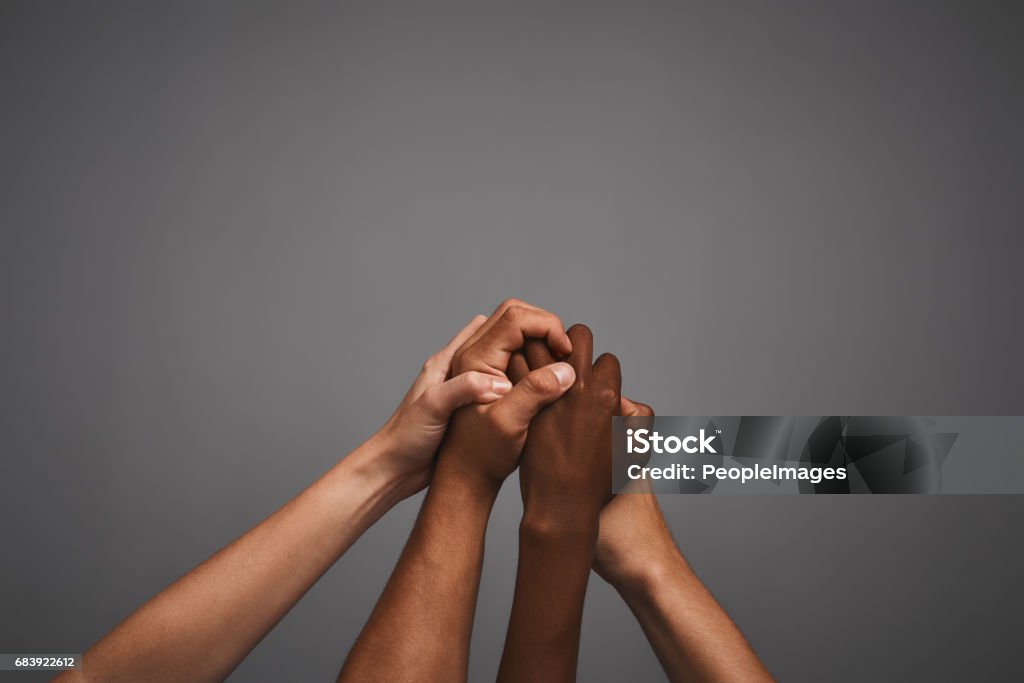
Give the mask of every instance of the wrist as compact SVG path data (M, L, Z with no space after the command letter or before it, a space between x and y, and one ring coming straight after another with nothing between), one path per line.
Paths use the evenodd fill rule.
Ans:
M686 579L694 575L685 559L674 546L670 551L666 549L661 551L635 554L628 559L603 568L599 573L616 591L623 595L649 595L667 583Z
M497 496L505 478L497 478L467 467L457 458L446 457L443 452L438 459L431 483L431 488L449 489L458 490L475 499L494 501Z
M426 482L418 483L416 475L401 471L396 462L399 457L394 444L379 431L351 452L336 465L332 472L338 474L338 480L357 485L359 489L370 501L386 510L421 488ZM420 477L428 477L430 472L426 472Z
M454 439L443 443L437 457L432 486L439 477L456 482L468 489L483 495L496 495L514 466L508 467L504 464L497 465L486 451L486 447L467 445L464 439Z
M549 503L531 501L524 506L524 511L520 526L520 534L534 538L559 540L584 539L596 543L599 526L599 509L585 505L568 503L564 501L553 501Z
M478 533L482 536L486 533L488 521L500 488L500 483L469 474L459 468L439 462L433 475L421 512L421 519L432 519L450 534L464 541Z

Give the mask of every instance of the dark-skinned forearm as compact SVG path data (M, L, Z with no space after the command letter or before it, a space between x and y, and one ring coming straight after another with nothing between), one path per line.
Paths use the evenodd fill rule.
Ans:
M415 526L396 567L366 626L351 651L339 676L339 681L394 680L466 680L469 644L481 572L485 534L489 515L498 491L498 484L479 480L444 465L443 455Z
M514 599L506 642L498 676L498 681L575 681L583 606L597 534L597 511L583 512L577 510L558 514L558 519L553 519L550 510L538 515L526 510L520 529L519 559Z

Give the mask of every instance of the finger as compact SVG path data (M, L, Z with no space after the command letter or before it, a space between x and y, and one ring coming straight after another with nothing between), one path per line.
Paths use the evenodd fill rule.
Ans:
M404 398L402 403L407 403L416 399L430 386L441 383L448 377L453 356L456 350L468 339L486 322L487 318L482 315L477 315L443 347L425 361L420 373L415 380Z
M427 389L420 399L421 404L430 416L441 422L446 421L453 411L462 406L472 403L490 403L509 393L513 387L512 383L505 379L481 372L467 372Z
M506 373L510 380L514 383L518 383L523 377L529 373L530 367L526 358L522 351L516 351L511 356L508 365L508 369ZM528 345L535 340L527 340ZM544 342L539 342L542 346Z
M571 352L572 346L561 320L554 313L535 307L509 306L491 327L480 335L478 344L503 343L516 344L515 348L521 348L526 338L546 339L548 348L553 352L559 354L567 354Z
M645 417L654 416L654 411L649 405L633 401L625 396L620 396L620 411L622 416L627 417Z
M491 369L504 372L511 354L522 347L527 337L544 338L552 349L559 353L568 353L571 347L561 322L557 317L547 311L511 306L501 316L498 321L475 342L460 349L456 356L459 360L458 369L463 370L474 369L484 371Z
M564 394L575 380L575 374L570 365L561 362L532 371L516 384L510 392L493 407L495 420L508 425L511 431L516 431L527 427L535 415L546 405L554 401Z
M556 360L552 355L545 342L537 339L527 339L524 344L524 352L526 360L530 368L537 369L554 363Z
M485 315L478 314L443 347L439 353L445 357L450 361L455 352L466 342L481 329L488 319Z
M592 373L593 353L593 336L591 331L586 325L575 324L567 331L573 350L568 360L573 367L579 381L589 379Z
M515 298L508 298L502 302L486 320L484 324L466 341L465 345L468 346L474 343L497 322L509 307L516 306L532 309L541 310L540 308L526 302Z
M646 404L635 402L624 396L620 396L620 407L621 415L625 418L623 422L626 428L640 429L643 428L651 428L653 424L654 412L652 408Z
M643 429L652 429L654 422L654 412L651 407L643 403L635 402L624 396L620 396L620 410L623 417L623 428L636 430ZM626 461L630 464L646 465L651 458L651 453L643 454L632 453L627 455ZM645 479L643 480L633 480L628 483L624 492L638 492L646 490L645 485L650 483Z
M593 367L593 375L595 379L612 388L617 392L621 392L621 370L619 361L615 355L608 353L604 353L598 358Z
M452 359L456 351L465 343L488 321L484 315L477 315L441 349L430 357L424 365L424 372L435 376L440 373L446 378L450 369Z

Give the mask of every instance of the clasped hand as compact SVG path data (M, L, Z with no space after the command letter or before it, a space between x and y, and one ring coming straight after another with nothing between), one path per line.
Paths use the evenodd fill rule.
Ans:
M442 349L429 358L405 398L378 436L394 445L395 461L392 466L408 495L427 485L434 467L458 474L475 484L498 486L518 465L526 518L532 522L555 526L582 520L597 522L597 516L611 497L611 416L651 413L647 407L621 397L621 372L618 359L608 352L593 361L593 333L585 325L575 325L566 331L557 315L516 299L504 301L489 317L477 316Z

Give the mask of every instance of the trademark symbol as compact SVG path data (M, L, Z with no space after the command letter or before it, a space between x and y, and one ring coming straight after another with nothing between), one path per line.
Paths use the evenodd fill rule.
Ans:
M718 429L715 430L717 434L722 434L722 430Z

